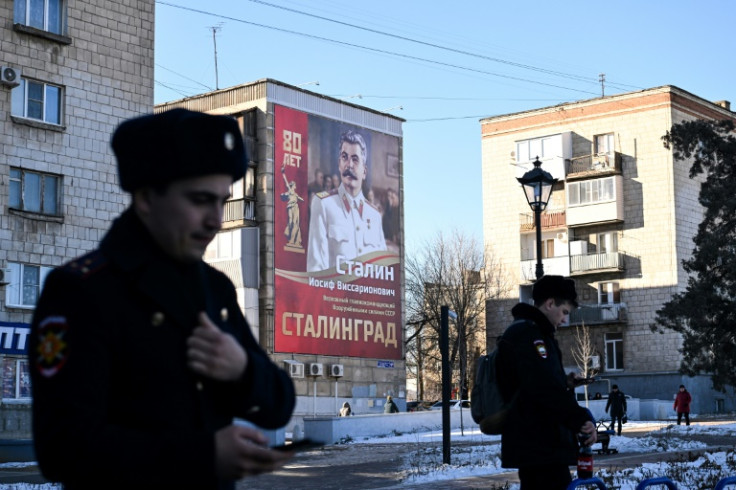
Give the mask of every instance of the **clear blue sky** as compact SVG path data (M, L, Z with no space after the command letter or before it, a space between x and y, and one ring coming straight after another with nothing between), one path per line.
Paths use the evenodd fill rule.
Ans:
M156 2L155 104L268 77L295 85L318 81L302 88L350 101L404 118L404 187L405 233L408 250L432 238L439 231L457 229L482 241L482 210L480 118L601 96L600 74L605 73L605 95L672 84L709 100L736 100L733 29L736 18L736 3L729 0L684 1L630 0L611 2L526 0L509 1L481 0L453 2L428 0L369 1L305 0L169 0ZM515 181L497 185L518 185Z

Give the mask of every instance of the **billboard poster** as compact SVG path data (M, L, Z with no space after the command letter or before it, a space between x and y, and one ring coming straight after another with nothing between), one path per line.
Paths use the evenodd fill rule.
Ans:
M276 352L387 359L402 359L401 279L400 254L401 249L399 160L400 142L398 137L276 105L275 109L274 242L275 278L275 304L274 347Z

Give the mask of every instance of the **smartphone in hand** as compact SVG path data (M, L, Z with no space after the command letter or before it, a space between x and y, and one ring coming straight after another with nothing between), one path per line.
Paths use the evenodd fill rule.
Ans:
M325 445L325 443L320 441L315 441L306 437L305 439L294 441L288 444L284 444L270 447L272 449L282 451L292 451L296 452L300 451L304 451L321 447Z

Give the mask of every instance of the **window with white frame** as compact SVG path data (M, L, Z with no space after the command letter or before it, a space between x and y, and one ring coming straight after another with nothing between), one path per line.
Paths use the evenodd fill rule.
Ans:
M606 371L621 370L624 368L623 361L623 333L605 333L606 359Z
M31 399L30 385L29 364L27 358L13 357L4 357L2 364L2 401L13 400Z
M597 245L597 253L612 253L618 251L617 242L617 238L618 234L615 232L607 232L603 233L599 233L596 235Z
M516 142L516 162L525 162L532 161L537 158L541 159L559 157L562 153L562 139L560 135L550 136L520 141Z
M615 200L615 182L613 177L607 177L607 178L588 180L576 182L572 182L568 184L568 205L573 206L593 204Z
M11 166L9 182L9 208L49 215L59 216L60 205L59 201L61 177L57 175L38 172L12 167Z
M50 267L29 264L8 262L8 267L10 271L9 283L5 286L6 292L6 306L13 307L34 308L40 295L41 289L48 274L54 268Z
M618 282L603 282L598 284L598 304L620 304L620 291Z
M614 152L614 134L612 133L597 135L594 138L594 152L596 155L603 154L609 154Z
M554 239L544 239L542 242L542 258L550 258L555 257Z
M44 82L25 78L21 78L20 84L11 90L11 111L12 115L24 118L37 120L52 124L60 125L62 120L62 101L63 91L61 86L51 84Z
M64 0L14 0L14 23L23 25L44 31L61 35L65 34L65 17L66 5Z

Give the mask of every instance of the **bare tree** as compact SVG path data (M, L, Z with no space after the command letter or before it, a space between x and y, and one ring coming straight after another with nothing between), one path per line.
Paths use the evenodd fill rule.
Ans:
M457 314L457 319L450 322L449 347L451 368L462 398L467 398L472 380L468 376L468 364L472 365L471 354L478 355L485 346L485 305L487 300L499 297L509 289L509 282L498 261L473 238L456 230L447 235L441 232L406 259L406 289L408 326L406 340L406 351L407 377L417 379L417 391L419 400L428 395L436 399L441 391L441 379L439 342L440 334L440 307L446 305Z
M575 343L572 349L572 354L580 372L583 377L592 377L597 374L597 370L592 367L591 358L595 352L595 347L591 338L590 332L590 328L583 324L575 327ZM584 392L587 407L588 402L588 386L584 384Z

